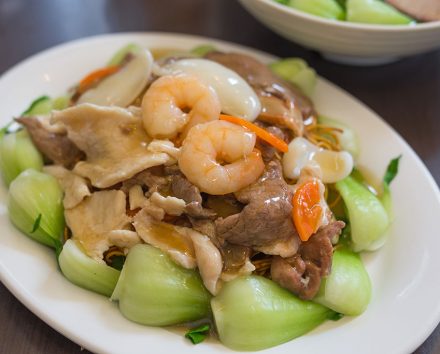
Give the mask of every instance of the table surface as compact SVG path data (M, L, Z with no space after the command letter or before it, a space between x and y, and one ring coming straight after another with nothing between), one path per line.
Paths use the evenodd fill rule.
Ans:
M41 0L37 1L23 0L0 0L0 42L3 49L0 56L0 74L25 58L44 49L70 40L98 34L127 31L161 31L187 33L212 37L239 43L281 56L298 56L303 58L323 76L346 90L369 106L394 127L409 143L425 163L438 183L440 178L440 51L420 55L387 65L367 68L344 66L326 61L316 53L289 42L267 29L255 20L234 0L125 0ZM22 353L79 353L81 348L48 326L22 305L4 286L0 283L0 302L2 306L0 313L0 352L13 354ZM420 354L440 353L440 325L415 353ZM415 122L421 123L415 127Z

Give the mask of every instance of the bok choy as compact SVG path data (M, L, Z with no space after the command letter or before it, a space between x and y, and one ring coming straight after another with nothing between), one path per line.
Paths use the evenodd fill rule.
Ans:
M112 300L118 300L120 310L125 317L135 322L153 326L164 326L197 320L208 316L210 312L209 302L210 295L203 285L201 278L196 271L185 269L177 265L165 254L157 248L144 244L140 244L133 247L128 254L117 285L112 296Z
M68 280L77 285L86 289L91 290L100 294L110 297L117 283L120 273L119 271L109 266L104 263L100 263L86 255L76 241L70 239L66 241L60 254L58 260L61 271Z
M320 290L314 300L312 300L345 315L349 315L354 316L359 315L365 311L371 299L371 281L359 255L347 249L341 248L337 248L333 255L332 268L330 275L322 281Z
M28 169L21 173L10 185L8 200L8 209L10 218L13 224L20 230L28 236L41 243L59 250L64 227L64 220L62 200L63 200L63 193L56 179L49 175L32 169Z
M370 191L362 184L351 176L349 176L335 184L336 188L339 192L346 206L351 229L351 238L353 245L353 249L357 252L365 250L371 250L374 245L385 233L388 227L389 223L388 215L379 198Z
M220 293L210 301L216 325L221 342L232 349L248 351L265 349L288 341L302 335L311 330L326 320L334 318L335 312L321 305L311 302L301 300L269 279L258 276L248 276L237 278L231 282L225 283Z
M20 130L20 131L9 133L3 136L0 141L0 166L4 182L8 185L23 171L29 168L40 171L43 165L43 158L40 152L36 148L32 142L26 130Z
M292 83L298 87L299 87L302 92L308 96L312 96L317 82L317 75L314 69L308 66L307 62L299 58L286 58L274 62L269 65L270 69L277 75L287 81Z

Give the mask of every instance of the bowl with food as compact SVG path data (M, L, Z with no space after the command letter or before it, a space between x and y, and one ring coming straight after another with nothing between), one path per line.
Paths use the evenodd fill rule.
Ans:
M253 15L264 24L285 38L311 49L319 51L328 59L339 62L356 65L375 65L394 61L400 58L432 50L440 46L440 8L438 2L429 0L419 1L393 0L386 1L378 0L349 0L345 1L329 0L308 1L294 0L240 0L243 6Z
M124 34L93 37L63 45L34 56L0 78L0 92L14 98L0 106L4 127L0 132L1 205L0 276L3 283L29 308L58 331L95 353L143 353L147 347L156 353L216 353L265 350L272 353L329 351L350 354L367 333L372 343L357 350L360 354L374 352L400 353L413 351L438 324L440 287L431 281L440 264L433 253L438 247L438 239L430 230L439 228L440 198L436 184L414 152L391 128L356 100L320 77L305 62L297 58L281 59L236 45L210 39L170 34ZM429 212L414 212L413 204L422 203ZM402 256L411 247L411 263Z

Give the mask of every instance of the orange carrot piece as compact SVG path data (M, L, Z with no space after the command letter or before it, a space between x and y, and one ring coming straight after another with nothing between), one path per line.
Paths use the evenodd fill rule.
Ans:
M97 81L102 79L114 73L120 69L120 66L116 65L114 66L110 66L98 69L90 73L83 78L79 83L78 88L78 92L82 93L84 92Z
M274 135L252 123L244 119L228 115L221 114L219 119L242 126L250 130L255 133L258 137L274 147L284 153L288 152L288 146L285 142Z
M292 211L294 224L299 234L301 240L305 242L316 232L319 227L319 222L323 211L321 206L319 205L320 201L319 183L315 180L310 180L298 187L293 197L293 207Z

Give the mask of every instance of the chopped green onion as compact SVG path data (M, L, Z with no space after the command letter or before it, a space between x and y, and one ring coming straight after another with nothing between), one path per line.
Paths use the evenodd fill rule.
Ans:
M204 341L208 335L209 333L210 328L209 324L205 324L203 325L198 327L190 330L185 334L185 337L190 340L193 344L198 344Z
M396 158L392 159L389 164L384 175L383 179L382 190L383 188L382 194L380 197L382 203L387 211L389 218L393 220L392 202L390 186L391 183L398 174L399 167L399 163L402 156L402 154Z
M384 183L389 186L396 176L398 172L399 164L400 158L401 160L402 155L401 155L396 158L392 159L387 167L383 180Z
M32 230L29 232L33 233L39 228L42 216L42 214L39 214L36 219L33 226Z

